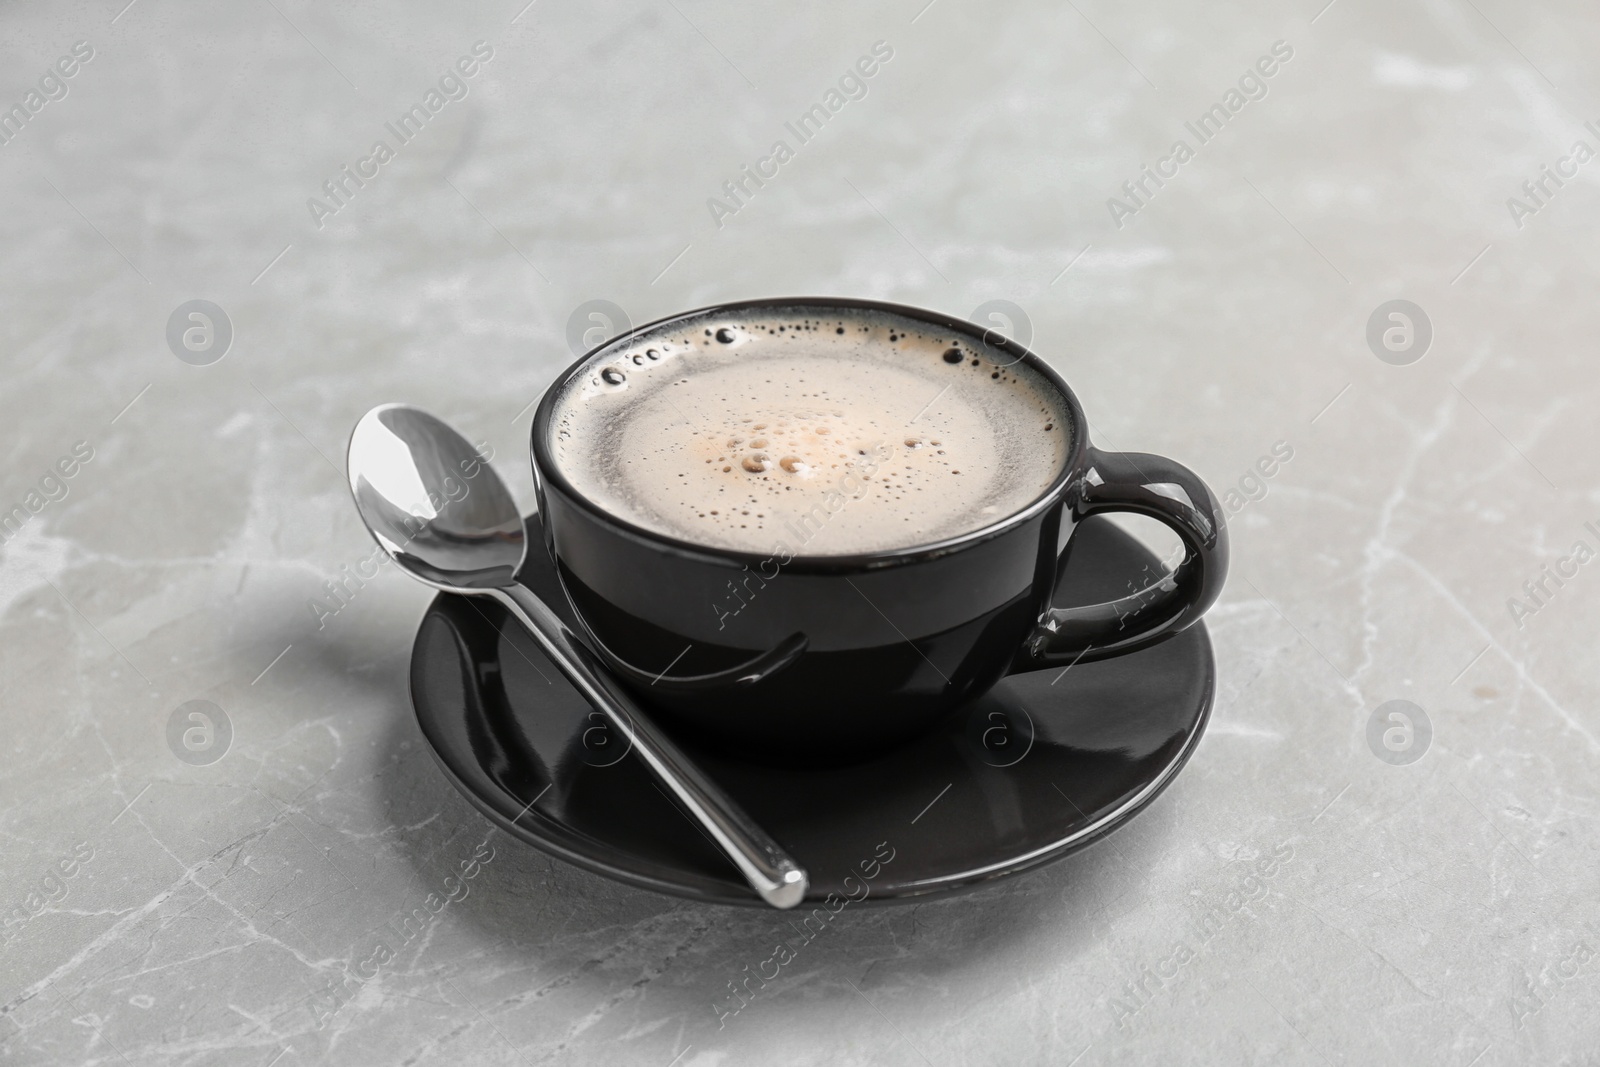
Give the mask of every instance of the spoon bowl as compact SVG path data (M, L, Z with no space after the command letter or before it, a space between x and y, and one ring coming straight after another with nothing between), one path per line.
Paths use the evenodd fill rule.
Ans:
M346 467L357 510L379 544L410 574L435 588L487 590L512 583L528 551L521 514L504 482L476 448L449 425L423 410L391 403L372 409L357 423L349 443Z

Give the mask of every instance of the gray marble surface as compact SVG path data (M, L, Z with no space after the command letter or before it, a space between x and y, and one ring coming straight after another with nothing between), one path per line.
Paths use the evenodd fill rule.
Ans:
M103 2L0 7L0 109L0 221L4 545L0 545L0 1059L7 1063L671 1064L1590 1063L1600 1039L1599 775L1600 501L1594 365L1600 24L1586 5L1474 0L1215 5L1072 3L752 6L691 0L383 5L342 11L297 0ZM408 707L404 668L427 592L391 570L320 621L322 585L371 553L340 474L344 440L358 414L381 400L421 402L487 443L527 504L527 407L569 359L568 321L588 300L612 300L635 322L723 299L796 292L881 297L967 315L991 299L1023 308L1033 343L1078 389L1102 445L1176 455L1233 496L1234 577L1210 620L1221 676L1215 719L1192 764L1148 812L1088 853L960 899L842 915L833 933L721 1028L713 1008L743 966L766 957L782 921L767 912L705 907L612 884L507 840L452 791L428 755ZM467 889L325 1018L316 1007L389 920L441 885L487 843ZM881 40L893 57L803 146L784 131ZM765 186L718 213L707 202L782 137L794 151ZM233 335L220 360L220 333L169 344L168 319L195 298L220 306ZM441 89L436 113L403 144L387 129L479 43L491 56ZM1369 745L1369 721L1392 699L1423 709L1433 735L1395 733ZM183 735L190 700L219 708L231 730ZM1368 320L1395 298L1417 313L1370 346ZM372 175L334 201L321 188L346 165ZM1217 103L1228 121L1204 142L1187 128ZM1293 454L1266 479L1250 473L1280 443ZM1146 163L1169 176L1127 197ZM1194 924L1213 908L1228 917L1209 939Z

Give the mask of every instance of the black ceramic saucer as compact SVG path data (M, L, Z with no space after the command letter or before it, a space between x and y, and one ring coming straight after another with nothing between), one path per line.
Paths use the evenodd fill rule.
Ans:
M1195 747L1209 717L1216 681L1211 647L1203 623L1151 649L1104 661L1013 676L931 734L869 762L840 769L804 770L748 766L684 746L810 872L810 900L823 901L830 893L882 903L956 892L1048 863L1102 838L1143 809L1172 781ZM574 864L633 885L705 901L760 905L731 865L548 660L509 615L489 599L441 595L429 607L415 641L411 669L412 698L421 728L447 775L466 797L506 832ZM1158 563L1138 542L1101 518L1090 518L1078 529L1056 600L1062 604L1104 602L1147 584ZM529 521L530 551L521 579L571 622L535 518Z

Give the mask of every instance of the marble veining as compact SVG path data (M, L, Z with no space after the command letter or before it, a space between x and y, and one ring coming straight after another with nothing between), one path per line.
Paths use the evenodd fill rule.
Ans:
M1595 568L1561 562L1600 514L1594 362L1597 202L1585 153L1600 149L1600 24L1581 6L1474 3L1158 6L932 3L785 8L708 3L236 5L9 5L0 35L0 455L0 1062L20 1064L715 1064L1582 1063L1594 1056L1600 983L1598 600ZM449 787L416 731L404 682L411 638L430 593L371 558L341 471L345 438L362 411L385 400L423 404L484 444L527 508L529 408L585 337L716 301L791 294L871 296L967 315L995 307L1078 391L1100 447L1169 454L1245 497L1232 515L1234 575L1209 624L1221 674L1213 726L1175 785L1121 832L1064 862L960 898L892 909L847 908L773 979L749 981L785 934L778 914L691 904L613 884L509 841ZM1125 190L1280 40L1294 55L1163 184ZM770 144L870 54L889 60L783 160ZM1394 699L1423 709L1431 735L1416 759L1422 723L1368 722ZM1368 321L1394 299L1422 310L1432 339L1419 353L1417 322ZM732 202L726 185L765 159L781 173ZM1240 482L1281 441L1294 452L1269 478ZM386 128L416 104L428 114L403 139Z

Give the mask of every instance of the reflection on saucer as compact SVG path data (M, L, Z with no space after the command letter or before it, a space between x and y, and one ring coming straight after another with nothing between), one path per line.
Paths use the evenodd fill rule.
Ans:
M1193 751L1209 717L1216 672L1208 635L1200 624L1153 648L1114 659L1012 676L928 735L872 761L844 768L784 769L745 765L690 748L690 754L808 869L812 880L808 899L823 908L845 898L864 906L965 890L1057 860L1123 825L1167 786ZM470 801L509 834L582 867L637 886L701 900L754 905L761 904L724 857L629 751L627 738L578 695L515 622L497 606L442 594L428 609L413 645L411 691L420 726L445 773ZM1079 529L1057 599L1061 604L1106 602L1154 557L1106 520L1090 518ZM553 605L565 605L546 555L533 551L521 579ZM857 864L887 843L896 858L865 884ZM529 520L530 545L544 544L535 518Z

